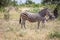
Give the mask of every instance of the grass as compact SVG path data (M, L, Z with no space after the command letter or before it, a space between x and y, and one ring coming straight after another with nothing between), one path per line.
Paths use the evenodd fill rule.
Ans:
M50 34L50 38L60 38L60 32L55 32Z
M38 8L32 8L34 9L30 10L30 12L37 13L41 10Z
M53 22L53 21L49 21L45 24L45 27L42 28L42 24L40 24L40 29L37 29L37 22L33 23L28 22L28 21L26 22L26 27L27 29L25 29L23 28L23 29L21 29L21 25L19 24L19 17L20 17L20 13L17 12L13 10L10 11L10 20L7 22L7 21L3 20L3 16L2 19L0 20L0 37L1 39L0 40L51 40L48 38L48 35L54 37L57 36L56 38L60 37L59 35L60 35L60 33L56 33L55 31L54 33L51 33L51 31L53 31L55 27L56 28L56 27L58 28L60 28L60 27L57 27L59 25L60 26L60 21L59 20L57 20ZM33 9L31 9L33 13L38 12L39 11L39 8L33 8ZM13 20L11 20L12 18ZM14 19L16 19L14 20ZM23 8L24 9L24 8ZM3 15L3 14L2 14ZM0 16L1 17L1 16ZM51 33L51 34L50 33Z

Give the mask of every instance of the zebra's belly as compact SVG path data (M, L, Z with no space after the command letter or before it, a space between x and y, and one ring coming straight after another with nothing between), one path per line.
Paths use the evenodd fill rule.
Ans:
M37 21L36 18L28 18L27 20L30 22L36 22Z

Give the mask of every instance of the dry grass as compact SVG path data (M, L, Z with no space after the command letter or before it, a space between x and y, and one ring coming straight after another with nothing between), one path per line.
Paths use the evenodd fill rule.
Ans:
M56 30L60 31L60 21L54 20L56 21L50 21L45 23L45 27L42 27L42 24L40 24L40 29L37 29L37 22L35 23L31 23L27 21L26 24L26 28L28 29L23 29L25 28L21 29L21 27L19 23L19 13L15 12L16 11L12 12L11 10L10 15L10 20L8 22L2 19L0 19L0 40L60 40L59 38L50 39L49 36L49 34L55 30L58 31ZM11 20L12 19L14 20Z
M53 31L58 29L59 32L60 28L59 30L60 26L59 23L60 25L59 21L52 23L54 22L48 22L44 25L46 26L42 28L42 26L40 26L40 29L36 29L37 27L37 23L31 23L27 21L26 24L27 29L21 29L20 24L18 22L20 21L9 20L11 21L7 22L3 20L1 20L0 27L0 40L50 40L48 34L49 36L49 33L53 32ZM55 39L57 39L56 37ZM53 40L52 38L51 40ZM59 40L59 39L58 38L58 40Z

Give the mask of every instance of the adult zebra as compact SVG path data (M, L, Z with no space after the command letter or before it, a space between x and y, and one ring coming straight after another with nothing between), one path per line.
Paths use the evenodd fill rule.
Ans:
M37 13L24 12L23 11L20 15L20 19L19 22L21 25L21 29L24 25L24 28L26 28L25 25L26 20L28 20L30 22L38 22L38 27L36 28L39 28L39 25L42 20L43 25L44 24L46 20L45 16L47 15L52 18L54 18L52 14L51 16L49 9L47 8L46 8L42 10Z

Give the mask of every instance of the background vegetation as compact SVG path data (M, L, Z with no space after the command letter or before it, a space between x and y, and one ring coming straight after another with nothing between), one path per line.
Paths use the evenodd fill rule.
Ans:
M31 0L26 0L26 3L22 3L22 1L19 5L16 0L0 0L0 40L60 40L60 3L56 3L59 2L60 2L60 0L51 0L53 1L49 0L42 0L42 2L41 3L37 3L37 4ZM30 23L27 21L26 25L27 29L22 29L20 28L20 24L17 22L19 22L20 14L21 12L26 10L33 13L37 13L38 12L44 8L47 7L53 12L54 8L57 7L58 9L59 16L56 20L52 21L49 21L47 22L45 27L43 28L42 29L42 24L40 25L40 29L36 29L36 25L37 27L36 23ZM21 1L22 0L20 0L20 1Z

